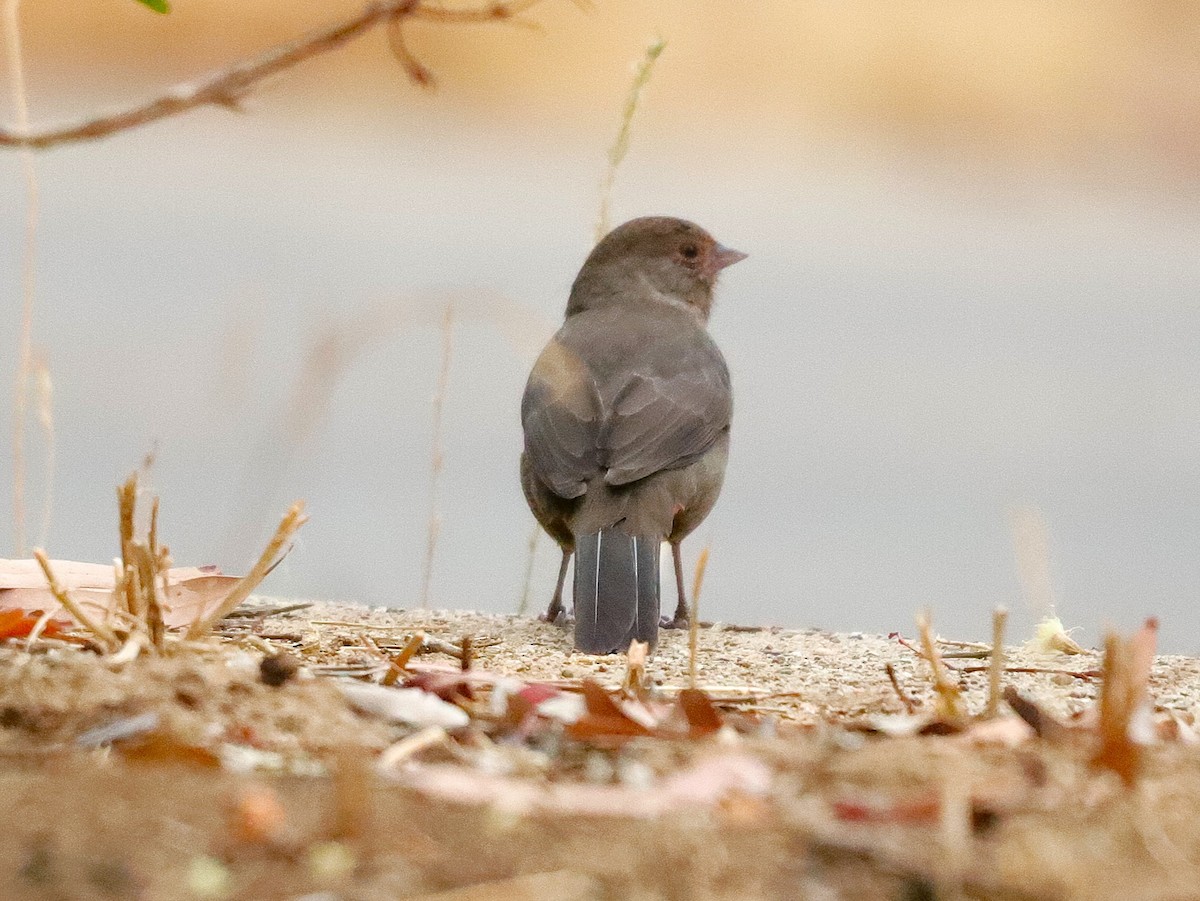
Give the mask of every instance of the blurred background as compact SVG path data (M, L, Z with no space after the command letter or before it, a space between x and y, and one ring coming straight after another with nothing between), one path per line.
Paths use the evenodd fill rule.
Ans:
M432 412L448 302L454 309L431 604L512 612L521 598L531 524L517 481L520 396L531 360L559 321L570 284L593 239L602 174L635 63L656 37L669 41L637 111L631 148L612 192L613 223L645 213L690 217L751 258L725 273L711 327L730 363L737 397L732 458L721 504L685 547L687 567L711 544L703 618L868 631L910 630L915 609L932 606L939 631L960 638L987 635L993 605L1013 607L1018 639L1044 611L1025 602L1013 550L1012 511L1037 507L1049 529L1049 572L1062 618L1092 642L1099 627L1160 615L1164 649L1200 653L1200 28L1198 7L1169 0L998 3L598 0L586 11L565 0L546 0L527 15L538 27L409 25L408 45L439 79L432 93L411 84L380 31L275 79L251 94L242 114L208 108L110 138L38 154L41 201L34 344L54 383L53 515L44 529L47 436L32 414L28 430L28 534L57 557L104 562L117 553L114 486L153 452L149 482L162 496L162 533L178 562L245 571L292 498L307 498L312 521L265 591L409 607L419 602L431 496ZM24 4L23 24L31 116L40 125L133 103L358 10L358 2L179 0L167 17L127 0ZM16 371L25 197L18 153L0 151L0 350L7 381ZM531 613L549 600L558 551L543 537L534 572ZM11 511L11 443L0 452L0 510ZM0 430L11 435L13 406L5 394Z

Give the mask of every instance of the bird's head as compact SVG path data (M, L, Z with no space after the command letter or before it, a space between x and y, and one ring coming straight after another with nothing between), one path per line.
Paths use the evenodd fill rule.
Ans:
M685 220L667 217L643 217L626 222L609 233L595 247L580 270L572 289L567 315L614 304L632 304L661 303L686 308L703 322L707 320L713 301L713 290L719 273L726 267L746 258L746 254L723 246L702 228Z

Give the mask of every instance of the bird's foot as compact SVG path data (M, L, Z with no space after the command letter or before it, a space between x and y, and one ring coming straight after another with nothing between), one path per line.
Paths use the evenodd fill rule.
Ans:
M550 610L538 616L538 621L549 623L564 629L573 625L574 621L574 617L568 614L564 608L560 607L556 611Z
M689 628L690 623L687 615L681 616L677 615L673 618L669 618L665 616L661 617L659 627L665 629L678 629L685 630Z

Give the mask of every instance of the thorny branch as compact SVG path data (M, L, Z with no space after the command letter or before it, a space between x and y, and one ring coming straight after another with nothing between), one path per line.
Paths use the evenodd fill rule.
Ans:
M199 79L169 88L159 97L129 109L43 129L0 128L0 147L24 147L43 149L62 144L97 139L208 105L238 110L242 100L252 87L263 80L313 57L339 48L385 23L390 25L393 49L402 48L401 61L409 75L422 84L430 84L429 71L413 58L397 34L402 22L412 20L451 24L464 24L512 21L542 0L500 0L469 8L445 8L417 0L375 0L353 16L289 42L278 45L253 58L241 61Z

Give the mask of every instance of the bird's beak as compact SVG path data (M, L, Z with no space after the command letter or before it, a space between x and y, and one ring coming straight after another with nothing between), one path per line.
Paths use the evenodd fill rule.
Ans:
M747 258L748 254L724 246L718 243L714 247L711 256L711 272L714 275L727 267Z

